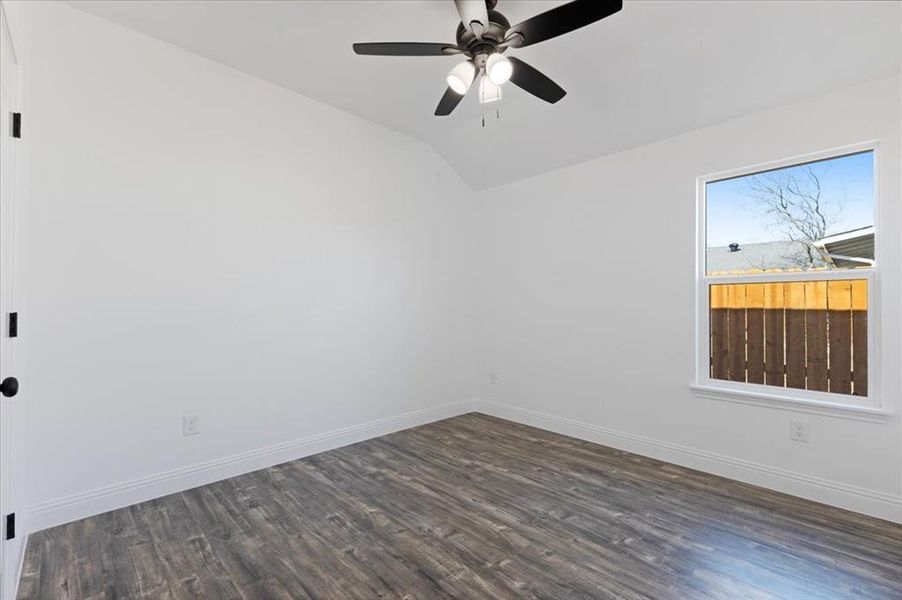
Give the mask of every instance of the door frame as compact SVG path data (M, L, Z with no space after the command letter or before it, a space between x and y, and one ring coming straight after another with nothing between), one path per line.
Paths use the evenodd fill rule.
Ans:
M4 64L4 76L0 82L6 89L0 92L3 104L0 116L0 146L4 155L0 160L6 171L2 176L9 179L8 185L0 185L0 212L6 222L0 228L0 261L9 261L4 272L6 280L0 282L0 303L2 307L0 331L0 378L15 376L21 379L22 351L19 337L9 338L9 311L21 312L21 223L23 164L21 139L13 139L11 130L12 112L22 113L22 71L21 67L23 22L26 3L0 0L0 51L3 55L2 61L12 65L7 72ZM14 598L24 558L27 533L23 487L22 414L21 393L12 398L0 397L0 503L0 598ZM6 514L16 513L15 538L6 540Z

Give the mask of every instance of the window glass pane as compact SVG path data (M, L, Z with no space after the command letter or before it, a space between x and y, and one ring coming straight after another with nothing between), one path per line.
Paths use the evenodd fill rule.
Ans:
M867 279L709 285L710 305L709 376L716 379L861 396L868 396L868 343L867 339L868 299Z
M874 152L868 151L707 183L706 188L706 270L708 275L821 270L851 269L874 266Z

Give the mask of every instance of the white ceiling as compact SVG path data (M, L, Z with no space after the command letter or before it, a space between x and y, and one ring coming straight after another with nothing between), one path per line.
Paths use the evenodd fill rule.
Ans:
M569 92L557 105L549 105L508 84L497 121L492 106L481 128L481 106L469 96L450 117L433 117L433 109L445 89L444 76L460 57L368 57L354 55L350 45L356 41L453 41L458 19L452 0L346 1L125 0L75 0L71 5L424 140L441 153L473 188L480 189L651 142L804 97L902 71L902 4L895 2L784 1L780 2L627 2L620 13L574 33L511 53L541 69ZM544 1L500 0L498 8L513 24L560 3Z

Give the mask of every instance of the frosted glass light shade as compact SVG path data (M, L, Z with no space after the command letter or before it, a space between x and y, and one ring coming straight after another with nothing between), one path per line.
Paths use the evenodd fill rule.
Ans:
M488 57L485 68L489 79L496 85L500 85L509 80L512 74L513 67L511 62L501 54L496 52Z
M446 79L449 87L455 92L461 95L465 94L468 90L473 81L475 74L475 67L471 61L466 61L455 66L449 73Z

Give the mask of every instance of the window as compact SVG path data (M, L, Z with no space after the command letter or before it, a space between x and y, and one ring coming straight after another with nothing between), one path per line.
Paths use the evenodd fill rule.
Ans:
M796 402L824 403L876 407L874 384L874 289L879 266L875 252L875 146L868 146L699 179L698 384L702 387Z

